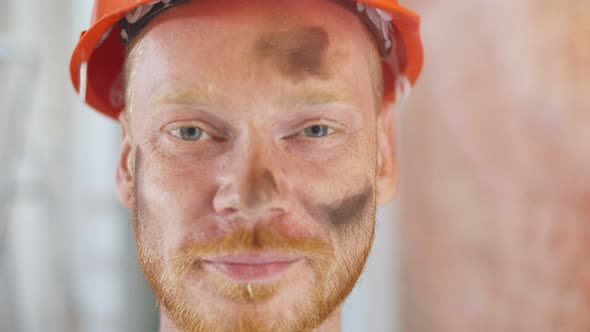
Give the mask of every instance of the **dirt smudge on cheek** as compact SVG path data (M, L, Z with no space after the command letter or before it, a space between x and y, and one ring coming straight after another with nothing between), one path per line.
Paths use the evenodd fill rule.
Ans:
M133 192L135 197L134 201L136 206L140 195L139 191L140 187L139 188L140 169L142 165L142 153L139 147L138 146L135 150L134 158L133 163Z
M327 204L305 202L304 204L309 213L323 222L336 228L341 228L361 222L363 216L372 205L374 194L373 186L368 185L356 193L352 194L333 203Z
M360 221L363 214L367 209L372 201L373 193L373 189L370 187L364 189L360 192L344 199L332 205L320 206L320 208L324 210L324 214L327 216L327 220L332 226L340 227Z
M135 214L145 219L147 211L145 200L145 194L143 186L144 176L144 171L145 161L143 151L138 147L136 147L134 153L133 166L133 202L134 206Z
M270 61L275 68L285 77L294 82L298 82L306 78L311 77L322 79L330 78L330 74L325 60L330 41L328 34L322 27L302 27L287 31L272 32L261 37L255 44L254 52L257 57L265 61Z

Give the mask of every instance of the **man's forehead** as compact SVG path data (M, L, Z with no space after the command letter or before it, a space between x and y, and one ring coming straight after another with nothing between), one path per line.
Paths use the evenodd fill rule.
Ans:
M347 78L339 89L355 90L352 76L350 72L367 69L370 43L367 39L361 23L351 14L340 8L349 19L348 24L356 22L357 26L343 28L339 22L329 22L314 14L304 18L292 18L279 26L270 23L264 18L243 17L239 21L232 15L232 20L228 21L216 15L212 15L215 24L201 18L192 21L186 10L177 13L188 19L184 21L176 18L176 14L171 10L155 20L131 51L130 58L135 58L140 53L154 58L151 66L141 66L154 75L160 72L165 74L153 78L181 76L187 72L187 67L200 63L199 70L189 74L196 76L190 84L200 99L208 99L213 95L209 85L220 86L226 82L246 85L253 80L269 79L268 75L279 75L286 80L296 85L309 80L329 81L334 74L339 75L348 74ZM343 92L336 94L332 91L315 93L315 99L322 99L329 95L337 95L339 99L346 99ZM309 97L310 93L303 91L298 93ZM161 94L164 90L160 88L154 93ZM212 82L208 77L217 77ZM179 82L183 78L172 78Z

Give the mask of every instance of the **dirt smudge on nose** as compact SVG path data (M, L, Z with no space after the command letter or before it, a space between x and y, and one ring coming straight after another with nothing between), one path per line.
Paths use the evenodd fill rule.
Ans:
M250 206L255 206L261 204L266 201L270 199L270 197L276 193L277 189L277 185L276 181L272 172L267 169L257 170L253 169L249 175L250 179L248 182L248 186L246 189L245 205Z
M326 79L330 77L327 65L325 59L330 42L328 34L322 27L301 27L286 31L273 32L265 35L255 42L255 55L263 60L271 62L279 72L293 82L298 82L308 77L313 77L321 79Z

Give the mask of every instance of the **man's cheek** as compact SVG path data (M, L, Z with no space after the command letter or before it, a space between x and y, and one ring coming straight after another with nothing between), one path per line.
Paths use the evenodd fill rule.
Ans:
M187 221L193 221L210 211L209 199L214 191L209 180L211 176L206 171L196 167L179 167L168 163L157 158L146 158L141 149L137 147L135 167L135 193L138 206L145 214L160 219L164 219L168 224L181 223Z

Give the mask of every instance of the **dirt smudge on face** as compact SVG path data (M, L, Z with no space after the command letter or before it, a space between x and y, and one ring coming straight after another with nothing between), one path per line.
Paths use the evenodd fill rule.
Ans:
M275 194L277 190L277 184L273 175L272 172L267 169L264 169L257 171L254 168L249 175L250 179L248 182L247 193L245 199L245 204L248 206L256 206L262 204L267 200L269 200L271 196Z
M372 200L373 194L372 188L364 188L361 192L346 198L332 206L327 205L322 207L324 210L330 224L337 226L347 225L358 221Z
M141 185L143 177L143 173L144 159L143 151L137 146L134 151L134 157L132 165L133 169L133 193L132 191L133 198L134 212L137 214L143 214L146 212L145 209L143 197L144 193Z
M255 55L261 59L271 61L278 71L293 82L298 82L308 77L313 77L321 79L328 79L330 75L325 59L330 42L328 34L322 27L301 27L286 31L272 32L261 37L255 44Z
M317 218L321 221L333 226L339 228L354 224L360 222L363 216L370 207L374 196L374 191L372 186L368 185L356 193L355 193L339 200L333 203L328 204L304 202L305 207L311 215Z
M139 188L139 182L140 168L142 160L142 153L139 147L138 146L135 150L133 162L133 190L137 200L137 195Z

